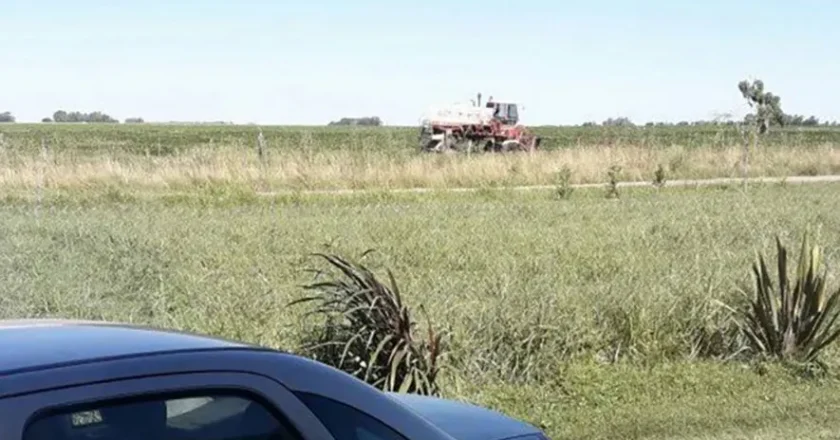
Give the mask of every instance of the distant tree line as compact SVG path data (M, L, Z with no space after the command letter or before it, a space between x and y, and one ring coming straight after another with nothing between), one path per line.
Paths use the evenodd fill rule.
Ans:
M755 114L751 113L746 115L741 122L734 120L704 120L690 121L668 122L647 122L643 124L646 127L689 126L732 126L742 123L750 124L757 123L757 118ZM835 127L840 126L840 122L836 121L821 121L815 116L806 117L802 115L783 115L781 124L774 122L769 124L772 126L781 125L795 127L817 127L821 126L826 127L830 126ZM638 126L628 118L624 117L610 118L600 123L591 121L580 124L585 127L604 126Z
M68 112L63 110L59 110L53 113L52 120L53 122L62 123L118 123L119 121L104 113L98 111L90 113L78 112L79 111ZM46 122L46 118L42 121Z
M118 120L105 113L98 111L87 113L76 111L68 112L64 110L59 110L53 113L52 117L45 117L41 119L41 123L49 123L53 122L62 123L119 123ZM10 112L0 113L0 122L16 122ZM144 123L143 118L137 117L125 118L125 124L134 123ZM3 115L7 116L5 121Z
M382 121L377 115L372 117L364 117L356 118L346 117L342 118L338 121L332 121L327 125L332 126L340 125L347 126L382 126Z
M713 120L681 121L677 122L647 122L642 125L648 127L691 126L731 126L743 124L757 126L762 133L772 126L811 127L840 127L839 121L821 121L815 116L808 116L783 113L780 107L780 98L763 90L763 84L760 80L750 84L743 80L738 86L741 92L751 105L755 111L746 115L741 122L726 117ZM87 113L76 111L68 112L64 110L58 110L50 117L43 118L41 122L76 123L119 123L118 120L105 113L98 111ZM337 121L328 122L328 126L382 126L382 121L377 115L368 117L344 117ZM586 127L602 126L607 127L634 127L638 125L626 117L607 118L600 123L593 121L584 122L581 126ZM0 123L13 123L17 120L10 111L0 112ZM141 124L145 122L142 117L129 117L123 121L127 124ZM193 124L230 124L226 122L193 122Z

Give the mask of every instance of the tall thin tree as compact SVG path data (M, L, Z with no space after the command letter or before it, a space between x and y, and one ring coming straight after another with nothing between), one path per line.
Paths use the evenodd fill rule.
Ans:
M765 134L773 123L784 126L784 113L781 109L780 97L764 90L763 80L757 79L752 82L745 80L738 83L738 89L750 107L755 111L754 115L748 115L744 122L750 127L748 135L745 139L743 153L741 162L743 175L745 184L748 176L748 170L750 143L752 141L753 149L757 148L759 136Z

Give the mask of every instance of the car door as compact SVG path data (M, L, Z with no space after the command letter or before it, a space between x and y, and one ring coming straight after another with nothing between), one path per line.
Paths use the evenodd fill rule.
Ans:
M248 373L220 372L211 373L172 374L88 384L21 395L0 400L0 439L45 440L126 440L131 439L160 440L335 440L308 408L282 385L266 377Z

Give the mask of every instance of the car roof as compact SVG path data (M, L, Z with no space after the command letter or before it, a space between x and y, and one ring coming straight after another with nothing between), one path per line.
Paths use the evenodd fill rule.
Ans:
M458 440L501 440L524 435L541 435L541 430L527 423L517 420L495 411L467 403L424 395L404 393L387 393L389 396L408 407L437 426L451 436Z
M157 353L199 350L255 347L244 343L207 336L120 323L74 320L45 320L26 319L22 320L0 320L0 369L0 376L22 371L29 371L102 359L126 357Z

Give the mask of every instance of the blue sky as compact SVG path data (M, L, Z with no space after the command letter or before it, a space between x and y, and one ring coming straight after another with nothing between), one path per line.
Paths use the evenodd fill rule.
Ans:
M471 98L477 92L523 103L523 122L531 124L572 124L626 115L635 121L708 119L719 113L745 114L746 108L736 88L739 79L761 77L771 91L781 96L784 111L840 121L840 26L840 3L836 0L764 1L712 0L689 2L648 0L515 1L480 0L407 2L363 0L260 1L164 0L119 3L112 1L0 0L0 111L12 111L20 121L37 121L56 110L103 111L120 119L139 115L149 121L216 120L270 124L321 124L345 116L379 115L388 124L414 124L427 107Z

